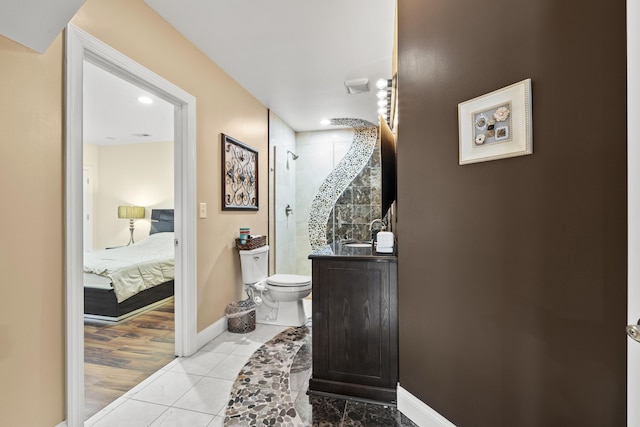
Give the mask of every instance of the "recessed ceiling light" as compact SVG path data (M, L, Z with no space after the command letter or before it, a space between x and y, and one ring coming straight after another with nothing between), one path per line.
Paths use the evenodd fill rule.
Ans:
M325 126L330 124L331 122L331 121L327 119L324 119L320 121L321 124Z
M153 101L150 97L146 96L140 96L138 99L139 102L145 104L152 104L153 102Z

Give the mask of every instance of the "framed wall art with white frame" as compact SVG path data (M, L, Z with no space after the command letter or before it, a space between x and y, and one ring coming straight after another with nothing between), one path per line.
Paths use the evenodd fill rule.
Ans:
M531 79L527 79L492 92L458 104L459 134L459 165L533 154L531 104Z

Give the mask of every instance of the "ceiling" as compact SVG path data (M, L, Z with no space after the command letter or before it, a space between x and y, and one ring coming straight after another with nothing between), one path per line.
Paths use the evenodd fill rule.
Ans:
M146 0L144 1L266 106L296 131L321 130L320 120L334 118L358 118L377 123L377 103L375 83L379 78L390 79L392 70L393 37L395 17L395 0L188 0ZM368 77L372 91L366 93L348 94L343 81Z
M165 142L174 140L174 106L168 102L87 61L84 61L83 104L83 140L85 144L102 145L109 145L154 142ZM138 98L145 96L152 102L143 104Z
M271 110L296 131L307 131L324 129L320 119L343 118L355 118L377 123L378 110L375 84L378 79L390 79L392 71L393 37L395 16L395 0L180 0L144 0L147 4L195 45L264 105ZM40 20L17 35L9 32L7 24L0 19L0 33L34 49L32 41L37 39L41 50L45 29L59 26L62 18L70 19L69 11L80 6L78 0L56 0L62 13L54 14L57 22L47 25ZM0 15L28 16L27 12L52 3L47 0L11 0L0 5ZM343 83L348 80L368 78L371 91L349 95ZM124 128L120 134L152 133L141 129L134 132ZM46 46L58 35L59 31L50 38ZM102 93L104 101L110 92Z
M61 32L85 1L86 0L58 0L54 1L44 0L1 0L0 5L0 34L40 53L44 53L53 41Z

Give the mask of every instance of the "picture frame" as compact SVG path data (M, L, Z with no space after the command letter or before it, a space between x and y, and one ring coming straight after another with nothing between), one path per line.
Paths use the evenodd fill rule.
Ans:
M458 104L459 138L459 165L502 159L533 154L532 130L531 95L531 78L519 82L492 92Z
M225 134L221 134L222 184L221 192L222 198L222 210L258 210L258 151L255 149Z

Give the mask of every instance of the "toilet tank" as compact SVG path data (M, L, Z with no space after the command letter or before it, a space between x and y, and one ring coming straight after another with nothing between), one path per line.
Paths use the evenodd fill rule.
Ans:
M239 250L241 264L242 278L243 284L254 284L268 277L268 259L269 245L250 250Z

